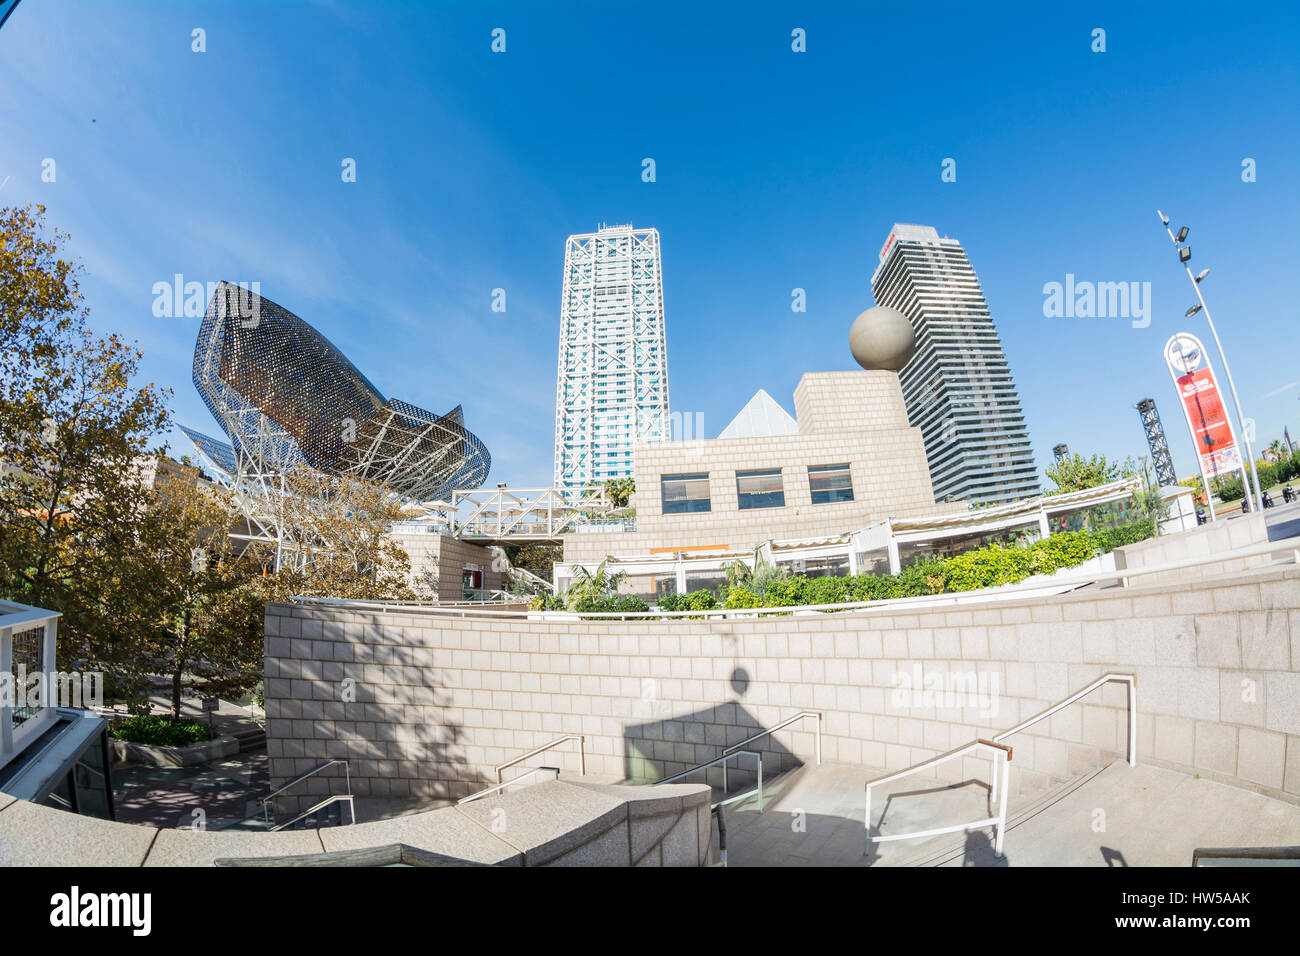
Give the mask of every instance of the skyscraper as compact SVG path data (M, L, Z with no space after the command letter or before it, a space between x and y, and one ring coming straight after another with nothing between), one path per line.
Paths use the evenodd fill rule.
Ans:
M639 230L629 225L600 228L596 233L569 236L566 243L556 397L555 486L576 487L633 475L633 445L638 441L662 441L670 438L669 405L659 234L655 228Z
M879 262L870 282L876 303L894 308L910 319L917 339L917 350L899 376L910 424L922 430L936 500L962 499L974 502L1008 502L1039 493L1039 481L1017 391L977 277L959 241L940 237L934 227L896 223L879 254Z

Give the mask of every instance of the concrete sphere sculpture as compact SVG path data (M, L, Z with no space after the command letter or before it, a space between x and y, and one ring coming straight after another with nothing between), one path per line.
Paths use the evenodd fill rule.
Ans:
M898 311L884 306L875 306L861 313L854 322L849 332L849 341L851 352L859 365L868 370L888 370L897 372L903 368L914 353L916 345L914 334L909 320Z

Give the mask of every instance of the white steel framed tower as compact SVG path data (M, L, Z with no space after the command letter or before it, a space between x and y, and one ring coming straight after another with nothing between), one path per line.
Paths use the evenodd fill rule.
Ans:
M930 226L895 224L881 251L871 282L876 303L896 309L909 318L917 338L916 352L899 374L910 423L922 431L936 500L967 500L979 503L1008 502L1039 494L1039 481L1020 402L1004 352L977 277L959 241L942 237Z
M555 487L578 488L633 474L633 448L637 441L667 441L671 436L659 233L654 229L636 229L630 226L603 227L594 233L570 236L566 242L556 398Z

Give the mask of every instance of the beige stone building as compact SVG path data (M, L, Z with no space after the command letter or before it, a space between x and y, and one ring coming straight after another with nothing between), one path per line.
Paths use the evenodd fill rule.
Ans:
M410 583L418 598L443 603L487 599L505 586L505 561L500 549L460 540L445 534L439 525L412 522L392 527L391 535L404 549L410 559Z
M794 392L795 416L793 420L761 392L717 439L637 444L635 458L635 530L605 530L594 524L564 538L564 563L596 562L609 555L669 556L674 553L750 552L767 541L838 536L886 519L966 513L965 502L935 504L921 433L908 423L897 374L887 370L805 373Z

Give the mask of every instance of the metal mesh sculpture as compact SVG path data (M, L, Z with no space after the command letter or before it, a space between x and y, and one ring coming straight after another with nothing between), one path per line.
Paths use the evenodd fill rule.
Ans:
M231 447L185 428L203 458L244 489L268 494L283 488L282 476L302 464L329 474L348 475L383 483L402 499L418 502L447 497L453 489L480 487L489 472L491 457L482 442L466 429L460 406L441 417L395 399L386 399L337 348L298 316L252 291L224 281L216 288L199 331L194 357L193 381L201 397L230 439Z

